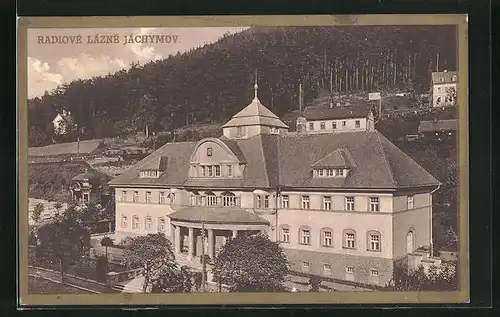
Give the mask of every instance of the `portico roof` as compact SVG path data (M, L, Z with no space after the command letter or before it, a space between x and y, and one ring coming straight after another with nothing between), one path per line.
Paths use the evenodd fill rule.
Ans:
M239 208L202 207L186 207L167 216L172 220L191 222L202 222L214 224L262 224L269 225L268 221L256 215Z

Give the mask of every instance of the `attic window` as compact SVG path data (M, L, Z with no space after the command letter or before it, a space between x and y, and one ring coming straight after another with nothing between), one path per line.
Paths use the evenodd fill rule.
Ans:
M314 169L313 173L315 178L342 178L346 177L348 170L347 168L335 168L330 167L326 168L318 168Z
M158 178L160 176L161 172L158 170L142 170L140 173L140 177L143 178Z
M210 157L212 156L212 149L213 148L209 147L207 149L207 156Z

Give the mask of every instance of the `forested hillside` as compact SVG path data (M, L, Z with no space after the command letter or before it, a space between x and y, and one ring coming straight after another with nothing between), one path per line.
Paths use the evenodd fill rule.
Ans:
M29 146L40 146L51 142L51 122L57 112L63 108L71 111L79 127L86 127L86 138L100 138L144 130L147 123L150 131L167 131L184 126L189 119L198 122L222 121L239 111L250 102L253 94L253 85L255 70L259 73L259 97L263 103L277 114L282 115L298 107L298 84L302 82L306 103L315 97L320 88L330 89L334 92L347 93L400 89L427 92L430 78L429 72L436 69L439 59L439 69L455 70L455 30L453 26L420 26L404 27L383 26L379 27L258 27L224 37L217 42L141 66L132 64L129 69L105 76L71 82L41 97L29 100Z

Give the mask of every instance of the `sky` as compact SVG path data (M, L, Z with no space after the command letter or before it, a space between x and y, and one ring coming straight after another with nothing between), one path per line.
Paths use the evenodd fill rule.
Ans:
M174 55L178 52L183 52L196 47L215 42L226 33L237 33L246 28L208 27L192 27L190 28L133 28L99 29L95 28L77 29L28 29L28 44L27 48L28 62L28 85L27 89L29 98L41 96L47 91L51 91L60 85L78 79L85 79L116 72L122 69L127 69L132 62L143 64L155 60L167 58L170 54ZM138 42L130 43L125 41L131 34ZM157 36L164 36L165 42L160 44L157 40ZM110 40L117 33L118 44ZM140 43L144 35L148 35L146 43ZM77 43L77 35L81 35L81 43ZM94 43L96 34L98 37L98 43ZM62 40L67 40L67 43L57 43ZM107 35L111 37L103 39L102 35ZM106 43L101 43L101 39Z

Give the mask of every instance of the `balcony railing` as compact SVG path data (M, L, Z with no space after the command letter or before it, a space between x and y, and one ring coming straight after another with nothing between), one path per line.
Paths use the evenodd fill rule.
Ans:
M241 207L241 198L238 196L226 196L204 195L195 195L191 197L190 203L192 207L193 206L218 207Z

